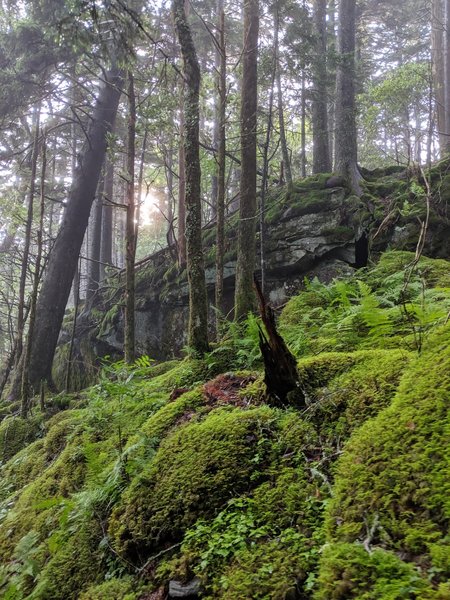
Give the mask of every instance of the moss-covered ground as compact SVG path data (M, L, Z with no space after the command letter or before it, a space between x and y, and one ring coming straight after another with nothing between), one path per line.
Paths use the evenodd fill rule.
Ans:
M80 393L47 398L44 412L36 406L27 421L15 414L16 407L1 406L0 445L0 597L12 600L163 600L172 579L186 585L196 577L200 582L200 598L238 600L450 599L450 452L449 408L450 404L450 262L422 257L416 266L411 253L387 252L375 266L358 271L356 276L326 285L313 281L286 305L280 317L280 329L296 356L307 408L275 408L266 402L259 359L257 318L250 318L243 329L232 324L222 343L202 360L187 359L154 365L144 358L130 369L120 362L104 367L96 385Z

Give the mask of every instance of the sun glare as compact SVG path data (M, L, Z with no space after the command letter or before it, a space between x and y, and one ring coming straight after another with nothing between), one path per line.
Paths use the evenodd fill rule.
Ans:
M141 207L140 211L141 215L141 221L143 225L147 225L151 224L153 215L159 211L158 207L160 202L158 196L158 192L154 190L150 190L141 195Z

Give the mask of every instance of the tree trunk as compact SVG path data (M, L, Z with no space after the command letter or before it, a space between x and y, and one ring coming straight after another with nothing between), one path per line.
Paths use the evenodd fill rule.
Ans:
M21 417L26 418L28 414L30 406L29 366L36 320L36 306L41 275L41 267L43 248L43 238L45 207L45 181L47 165L46 152L46 141L44 136L42 144L42 159L40 189L40 201L39 224L37 234L37 251L34 276L33 279L33 287L31 295L29 317L29 325L24 357L23 362L21 389Z
M450 153L450 0L445 0L445 16L444 27L445 53L444 57L445 67L445 78L444 95L445 117L445 152Z
M129 71L128 76L128 99L129 107L128 130L127 153L127 199L126 222L126 253L125 313L124 351L125 357L125 361L129 364L133 363L135 359L135 268L136 240L136 213L135 192L134 188L135 182L135 148L136 126L136 105L133 74Z
M235 302L235 319L238 320L246 317L255 307L255 303L253 287L253 274L255 266L256 252L256 182L257 176L256 153L257 123L257 71L259 16L259 0L244 0L243 13L244 20L243 67L241 103L241 164L240 197L236 275Z
M188 22L184 4L184 0L173 0L173 9L175 24L183 58L183 71L185 83L185 96L184 101L185 119L185 169L186 191L186 248L187 270L189 289L189 320L188 343L193 353L197 355L201 355L209 350L208 338L207 309L207 299L202 244L201 233L201 193L200 186L201 178L199 148L199 93L201 76L197 56Z
M186 135L185 128L185 108L184 104L185 84L183 80L180 84L180 114L178 164L179 185L178 186L178 262L183 268L186 264L186 184L185 174L186 170L185 149L185 139Z
M335 140L336 172L346 178L354 194L361 195L362 191L360 185L361 176L357 164L357 140L355 90L355 58L356 0L340 0L339 8L338 61L336 84L336 136Z
M46 380L51 383L51 368L59 333L76 268L93 201L106 151L107 136L111 130L118 106L123 80L122 70L114 66L109 72L98 96L93 115L74 180L69 195L62 223L50 256L36 307L36 324L31 351L29 369L29 380L35 391L39 389L41 381ZM12 396L17 397L20 388L17 384L21 378L19 372L12 390Z
M35 183L39 150L40 120L40 108L38 108L35 115L34 138L32 151L31 164L30 186L28 196L28 201L27 216L25 228L24 249L21 264L21 271L19 283L18 311L17 318L17 331L16 354L16 365L20 360L22 355L24 330L25 324L25 308L27 275L29 267L28 263L29 259L31 240L31 233L33 218L33 212L35 189Z
M306 177L306 78L305 71L306 70L302 69L301 76L301 158L301 175L303 178Z
M328 96L328 107L329 149L330 164L332 169L334 162L334 149L335 127L335 96L334 98L336 87L336 70L335 59L333 58L328 64L329 77L327 98ZM328 34L329 40L329 52L332 57L334 57L336 52L336 5L335 0L331 0L329 4Z
M275 29L274 49L275 63L275 76L277 92L277 104L280 142L283 160L283 167L287 185L292 185L291 160L287 143L284 115L283 96L281 81L281 67L279 51L279 7L277 2L275 9L275 21L274 25Z
M104 182L104 174L100 179L91 218L92 222L91 239L90 239L87 269L86 296L86 306L90 305L99 286L100 276L100 256L102 228L103 206Z
M113 265L112 254L113 222L113 207L111 203L113 199L114 185L114 164L111 157L106 157L105 174L104 197L103 199L102 222L101 244L100 259L101 263L100 268L100 279L103 280L106 274L106 265Z
M313 79L312 114L313 140L313 173L325 173L331 171L331 163L329 149L328 116L327 95L327 62L326 58L327 48L326 14L327 10L327 0L314 0L314 7L315 53L313 64Z
M215 208L216 214L216 274L215 295L216 317L216 326L217 336L220 337L220 328L223 306L223 279L225 244L225 196L226 144L226 102L227 98L226 87L226 57L225 34L225 23L224 0L218 0L218 52L219 56L218 81L218 111L217 120L218 124L217 141L218 154L217 157L217 199Z
M442 154L446 146L446 138L445 134L446 128L445 89L444 43L444 19L443 0L432 0L431 46L432 66L434 89L435 108L437 121L437 126L440 150Z

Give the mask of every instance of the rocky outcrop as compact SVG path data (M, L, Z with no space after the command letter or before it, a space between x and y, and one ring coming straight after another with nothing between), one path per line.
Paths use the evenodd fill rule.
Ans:
M378 253L390 247L408 250L415 249L426 211L425 188L410 172L397 170L366 175L366 188L362 199L350 195L339 178L321 175L306 179L288 188L276 188L268 198L265 220L267 229L265 253L266 275L266 295L274 306L281 306L302 288L305 278L317 278L326 283L339 276L346 275L363 266ZM166 248L142 261L136 268L136 340L138 353L159 360L178 355L186 343L188 308L188 288L185 270L178 268L173 259L173 249ZM96 355L121 356L123 341L123 313L120 303L122 280L120 274L108 281L108 289L101 290L93 309L81 321L81 337L88 337L89 357L83 358L83 344L77 342L75 346L80 349L80 364ZM446 215L442 191L448 166L435 166L436 191L432 199L431 214L424 252L430 256L450 256L450 225ZM237 227L238 215L234 213L227 221L224 285L225 316L230 316L233 306ZM204 228L205 264L207 287L211 307L210 314L213 324L215 229L213 224Z
M303 286L305 276L318 277L323 281L329 281L339 275L348 274L358 264L357 247L356 241L364 236L357 218L359 206L355 200L347 197L343 187L319 190L294 190L275 199L267 215L266 280L266 292L272 304L278 306L283 304ZM188 287L185 271L170 265L169 251L164 250L150 258L138 267L136 295L136 339L139 353L158 359L166 358L173 352L178 353L186 343L185 333L188 315ZM237 215L233 215L230 220L227 233L228 247L224 269L224 289L225 315L232 311L233 304L236 257L233 251L237 232ZM121 350L123 341L123 318L121 311L117 311L99 333L98 339L116 350ZM214 249L211 244L214 234L214 227L205 228L206 252L206 278L211 307L210 315L214 317L213 306L215 274L214 261Z

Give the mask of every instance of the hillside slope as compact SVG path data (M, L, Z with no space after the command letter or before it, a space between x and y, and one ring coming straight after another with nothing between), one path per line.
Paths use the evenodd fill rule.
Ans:
M242 599L448 599L450 595L450 483L449 479L450 333L450 262L423 257L415 268L408 252L387 252L376 266L327 285L312 280L301 294L289 300L280 317L280 329L299 359L299 370L308 405L304 410L274 408L265 402L257 341L257 319L249 319L244 332L231 325L227 338L201 361L188 359L154 365L144 357L130 370L121 363L105 366L98 384L83 392L49 398L43 413L37 407L28 422L10 413L10 407L1 407L0 440L0 597L9 599L156 600L171 597Z

